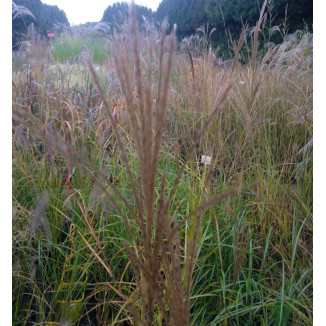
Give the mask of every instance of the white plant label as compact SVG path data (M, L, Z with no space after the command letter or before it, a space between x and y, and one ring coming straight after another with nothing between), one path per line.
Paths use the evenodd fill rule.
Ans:
M210 164L211 162L211 156L201 155L201 163L204 164L205 164L205 166Z

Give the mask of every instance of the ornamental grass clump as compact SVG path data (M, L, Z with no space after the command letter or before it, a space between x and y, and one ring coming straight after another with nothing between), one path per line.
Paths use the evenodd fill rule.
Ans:
M135 206L130 212L134 218L133 222L137 225L139 231L135 232L127 220L125 222L134 240L133 244L125 242L125 247L129 255L135 275L137 287L132 296L132 306L131 311L135 325L151 325L156 320L169 325L190 325L190 294L195 251L200 223L204 213L210 205L235 193L235 189L219 194L206 202L202 201L198 207L181 220L177 220L177 211L171 216L170 205L179 183L182 172L194 151L194 143L185 162L179 167L179 171L171 191L167 195L166 184L166 173L161 174L158 186L157 182L159 175L159 163L161 152L161 144L164 128L170 76L172 66L175 43L175 29L166 46L165 25L164 23L160 39L159 68L158 73L157 94L153 94L153 81L151 59L153 55L155 40L151 39L149 43L148 58L141 57L138 40L136 19L134 6L132 6L130 28L133 70L134 74L130 72L127 56L115 55L115 63L121 86L127 105L128 120L139 164L137 176L133 175L127 157L128 148L122 142L123 136L106 101L97 79L96 74L91 64L90 69L99 93L107 109L113 132L116 137L119 150L129 178L133 194ZM196 229L186 245L187 249L181 245L179 234L180 227L194 215L196 222ZM227 84L218 101L223 102L231 86ZM205 126L198 138L198 142L212 120L208 119ZM167 45L167 53L164 52Z

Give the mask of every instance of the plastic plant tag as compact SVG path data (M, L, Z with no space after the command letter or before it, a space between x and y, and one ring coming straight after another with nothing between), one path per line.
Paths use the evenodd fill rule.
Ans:
M201 155L201 163L204 164L205 164L205 166L210 164L211 162L211 156Z

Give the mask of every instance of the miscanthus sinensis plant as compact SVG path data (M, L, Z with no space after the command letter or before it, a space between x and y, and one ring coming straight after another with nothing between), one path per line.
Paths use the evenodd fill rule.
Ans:
M234 47L235 57L222 67L216 65L209 46L176 50L175 34L166 36L164 30L138 34L135 18L109 39L115 50L102 65L92 65L92 56L85 52L78 65L34 60L32 48L30 61L13 72L13 321L14 325L67 323L79 325L168 325L291 325L312 323L312 39L312 35L298 33L286 37L281 45L269 44L261 53L258 43L262 14L257 26L250 30L246 25ZM240 64L237 54L250 46L247 65Z

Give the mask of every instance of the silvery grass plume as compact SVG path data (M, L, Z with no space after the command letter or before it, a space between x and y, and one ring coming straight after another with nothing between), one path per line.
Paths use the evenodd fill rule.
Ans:
M112 29L113 29L111 24L106 22L101 22L99 23L98 23L92 28L92 32L97 33L103 33L105 35L110 35L112 33Z
M12 20L14 20L18 18L20 18L24 16L30 16L34 19L36 20L36 19L32 13L25 7L20 5L16 5L16 3L12 1Z
M294 70L299 69L305 72L307 68L313 63L313 33L306 33L300 30L298 30L292 34L286 35L282 43L277 45L271 42L266 43L265 46L269 51L267 53L267 59L262 61L268 61L270 67L274 66L287 68L286 69L290 72Z
M47 191L45 191L40 197L36 203L34 210L31 212L30 221L30 230L32 234L36 234L34 233L39 232L48 240L52 239L51 238L51 232L49 224L46 217L46 209L48 208L50 199Z
M99 208L103 210L103 214L104 213L106 217L107 215L110 210L111 206L109 200L107 199L105 194L101 188L97 183L95 183L90 193L88 203L88 208L93 211L96 212Z
M19 145L21 145L22 149L25 151L27 151L31 149L31 143L29 138L29 134L28 130L24 130L24 129L23 125L18 125L18 126L14 128L15 137Z
M297 155L298 156L302 156L302 161L298 163L297 163L292 175L292 178L296 179L307 167L312 158L313 142L313 138L311 138L305 146L300 149Z

